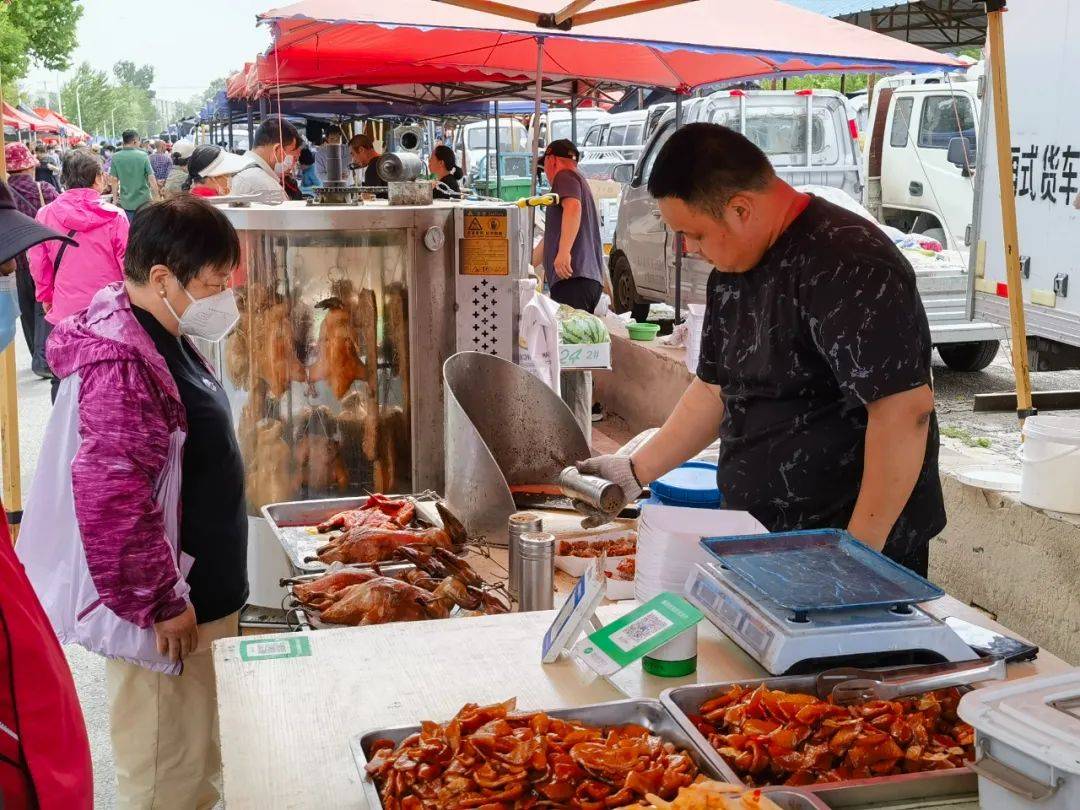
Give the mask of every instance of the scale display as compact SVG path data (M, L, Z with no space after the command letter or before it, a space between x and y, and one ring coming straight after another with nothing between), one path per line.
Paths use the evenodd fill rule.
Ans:
M859 542L846 532L835 530L816 530L772 534L702 539L701 545L729 569L754 592L803 618L804 614L814 611L846 610L879 606L900 606L930 601L945 595L941 589L919 576Z

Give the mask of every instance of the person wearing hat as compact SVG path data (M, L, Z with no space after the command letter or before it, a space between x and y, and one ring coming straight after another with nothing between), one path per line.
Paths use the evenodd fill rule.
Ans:
M83 716L68 662L49 620L14 550L5 511L0 503L0 802L6 809L61 808L91 810L93 803L93 777L90 750ZM12 342L19 309L12 280L16 257L35 245L50 240L71 243L65 236L44 227L20 211L7 184L0 182L0 352Z
M106 180L100 158L87 149L79 148L68 152L63 163L62 176L66 191L53 202L41 208L36 217L42 224L73 237L78 242L77 246L60 247L52 243L35 246L28 254L30 270L35 282L37 299L45 308L45 323L36 344L44 348L44 340L53 327L65 318L86 308L98 290L110 283L121 280L129 227L129 222L122 209L103 200L101 196ZM53 376L53 398L60 382Z
M39 142L34 146L34 156L38 162L35 168L35 181L52 184L58 193L60 188L57 176L57 167L48 160L48 153L44 144Z
M187 163L188 178L184 185L184 190L201 197L226 196L230 191L231 177L248 165L248 161L242 156L236 155L219 146L206 144L195 147Z
M370 135L363 133L352 136L349 142L351 160L350 169L357 171L362 170L358 185L366 187L386 187L388 183L379 176L377 169L377 160L381 155L374 147L374 142Z
M577 169L579 153L575 145L567 138L550 142L545 151L542 166L551 186L551 192L559 196L559 205L545 207L545 236L534 249L532 264L543 267L551 298L560 303L592 313L600 299L604 277L603 251L597 209L587 180Z
M163 188L163 197L169 198L182 193L184 185L189 178L188 167L188 161L195 147L194 143L185 139L173 143L171 158L173 165L166 178Z
M5 147L5 159L9 175L8 184L18 210L31 218L35 217L39 209L57 198L58 193L52 183L36 181L35 174L39 161L22 142L12 142ZM35 354L35 333L38 324L44 320L44 311L35 296L35 287L26 255L21 252L15 259L21 323L24 338L31 356ZM34 373L43 378L50 378L51 374L42 354L40 361L33 362Z

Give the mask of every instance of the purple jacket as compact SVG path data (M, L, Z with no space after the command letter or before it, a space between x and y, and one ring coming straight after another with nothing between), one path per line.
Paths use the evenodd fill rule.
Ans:
M179 551L180 466L187 417L167 365L132 312L122 281L100 289L85 312L61 322L47 342L48 363L62 381L27 504L18 553L62 641L79 643L96 652L164 671L177 671L154 651L152 624L183 612L189 590L184 578L192 560Z

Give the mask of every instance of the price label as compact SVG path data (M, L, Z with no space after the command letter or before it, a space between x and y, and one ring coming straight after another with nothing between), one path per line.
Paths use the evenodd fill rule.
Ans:
M606 583L603 568L604 557L591 559L585 572L579 579L570 595L560 609L555 619L543 638L542 663L548 664L556 662L562 652L577 640L585 626L589 622L605 593Z
M284 638L247 639L240 641L239 652L242 661L248 662L311 656L310 640L305 635L297 634Z

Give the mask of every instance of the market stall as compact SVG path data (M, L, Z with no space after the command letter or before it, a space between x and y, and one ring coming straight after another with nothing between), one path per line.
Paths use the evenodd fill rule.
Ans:
M268 533L260 511L266 504L390 492L442 491L444 467L442 361L464 348L512 359L516 330L518 280L526 274L521 209L504 203L438 202L421 206L393 205L369 199L358 205L288 203L222 208L240 233L245 266L236 283L242 321L218 348L217 363L231 401L245 463L252 532L253 563L254 603L274 607L281 601L276 580L285 571L261 561L275 559L276 539Z
M541 641L554 617L553 611L442 621L438 626L422 623L228 640L215 644L226 806L231 809L274 807L370 808L349 741L375 729L418 723L422 720L448 721L466 702L493 703L516 697L522 710L571 708L631 697L657 698L664 689L691 683L716 683L766 677L767 671L709 623L701 625L697 674L679 679L657 678L629 668L613 681L598 677L579 662L565 659L547 667L540 662ZM920 797L910 778L901 777L885 792L874 785L822 794L827 801L845 802L826 806L878 808L890 800ZM943 786L935 801L911 802L919 808L976 808L974 774L966 771L959 785ZM945 597L928 608L934 615L959 617L1000 632L1008 632L976 610ZM1065 671L1066 664L1044 651L1034 662L1009 665L1010 679ZM633 603L620 603L599 609L602 621L611 622L628 611Z

